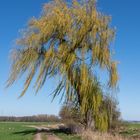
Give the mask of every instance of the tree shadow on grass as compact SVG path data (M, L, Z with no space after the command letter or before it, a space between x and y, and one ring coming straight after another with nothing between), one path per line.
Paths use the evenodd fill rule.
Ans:
M23 136L27 135L31 134L29 135L34 135L40 132L37 131L39 130L22 130L24 131L20 131L12 133L12 134L17 135L23 135Z
M23 135L21 136L30 135L36 135L38 133L45 133L50 135L51 134L64 134L68 135L71 134L70 130L65 128L66 129L62 128L64 129L58 128L60 129L43 129L37 130L39 129L31 130L25 130L12 133L12 134L17 135Z

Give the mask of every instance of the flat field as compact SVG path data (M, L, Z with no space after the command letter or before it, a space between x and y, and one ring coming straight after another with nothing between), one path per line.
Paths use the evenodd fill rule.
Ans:
M41 126L46 126L46 127L50 124L48 123L38 123L30 122L32 123L24 122L0 122L0 140L49 140L49 135L44 131L40 131L36 128L39 128ZM81 140L79 136L71 135L72 134L67 134L63 132L55 131L52 132L55 138L56 137L57 139L64 140Z
M139 138L140 140L140 123L124 123L123 127L120 129L120 134L126 137L133 138Z
M48 137L52 137L58 138L55 140L80 140L82 139L78 136L69 134L59 131L53 131L52 130L51 135L45 131L39 131L39 128L43 127L46 128L52 125L55 125L52 123L44 123L24 122L0 122L0 140L52 140ZM124 123L122 127L119 131L120 132L116 132L125 137L130 138L136 138L140 139L140 124L136 123Z
M32 140L33 138L33 136L36 130L34 129L36 128L30 128L26 126L28 124L26 123L19 123L13 122L15 123L11 122L1 122L0 125L0 140Z

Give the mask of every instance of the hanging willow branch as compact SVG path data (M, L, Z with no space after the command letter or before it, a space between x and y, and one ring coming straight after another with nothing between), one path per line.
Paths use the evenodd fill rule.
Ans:
M100 69L108 70L109 76L108 74L109 79L108 84L112 87L116 87L118 79L116 62L112 60L112 54L111 50L110 45L113 40L114 36L114 29L110 25L111 18L101 13L96 9L96 5L95 0L84 0L80 2L73 0L72 3L68 4L63 0L54 0L49 3L44 5L42 15L38 18L32 18L20 39L17 40L17 48L13 50L12 59L12 66L10 76L7 83L8 86L12 85L21 75L26 74L26 79L23 90L20 96L23 96L27 90L34 77L36 78L34 85L37 93L41 89L47 79L59 75L61 80L56 89L53 97L61 93L61 91L65 91L65 96L67 100L73 100L80 105L83 112L87 109L87 104L89 99L92 93L93 88L96 94L96 88L94 87L95 77L94 73L94 68L99 66ZM98 107L100 103L100 93L96 98L98 99L98 103L95 105L93 104L92 108L98 113ZM91 66L93 69L91 72ZM93 99L94 101L97 99Z

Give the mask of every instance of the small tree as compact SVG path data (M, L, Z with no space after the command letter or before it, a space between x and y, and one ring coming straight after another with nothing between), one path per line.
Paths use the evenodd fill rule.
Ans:
M9 80L8 81L8 87L12 84L22 75L26 73L26 77L27 76L21 96L23 96L27 90L34 76L37 78L35 83L36 93L43 86L45 82L48 77L60 76L60 81L57 86L53 96L55 97L63 92L67 101L71 100L78 104L81 110L85 115L87 112L86 107L89 103L88 101L93 92L91 92L94 86L95 76L94 70L98 67L100 69L106 69L109 74L109 81L108 83L110 87L115 87L118 79L116 66L116 62L112 60L112 52L110 48L111 41L113 40L114 34L114 29L110 27L110 17L105 15L101 13L96 9L96 5L95 0L81 0L79 3L77 0L73 0L72 3L68 4L62 0L54 0L44 6L42 14L39 19L32 18L27 28L24 32L22 37L16 42L20 46L13 50L12 64L12 68ZM94 106L98 106L101 100L99 99L97 104ZM100 98L100 94L96 97ZM89 108L90 111L93 108Z
M59 114L60 117L63 122L66 123L71 121L77 123L77 124L80 123L82 124L83 123L83 119L81 113L78 106L77 108L74 104L70 103L65 103L61 108Z

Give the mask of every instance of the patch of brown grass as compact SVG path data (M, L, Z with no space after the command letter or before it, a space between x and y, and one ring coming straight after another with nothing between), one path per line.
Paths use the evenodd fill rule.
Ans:
M124 137L117 135L113 135L106 133L100 133L89 131L84 131L81 136L82 136L82 139L85 140L137 140L139 139L125 138Z

